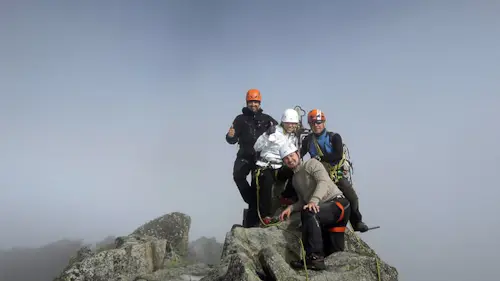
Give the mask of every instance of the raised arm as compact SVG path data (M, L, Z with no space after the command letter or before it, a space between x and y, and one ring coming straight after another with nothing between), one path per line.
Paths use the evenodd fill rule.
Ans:
M242 127L241 123L240 118L236 117L233 122L232 125L233 130L234 128L234 134L231 138L231 136L229 136L229 132L227 133L226 134L226 142L230 144L235 144L238 142Z
M343 157L343 149L344 151L342 137L337 133L331 133L330 136L330 140L333 150L333 152L329 155L331 159L328 159L333 162L337 162L341 160Z

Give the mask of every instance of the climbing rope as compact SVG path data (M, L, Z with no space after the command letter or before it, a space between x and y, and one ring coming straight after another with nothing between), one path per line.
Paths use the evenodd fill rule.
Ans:
M265 170L267 167L262 168L257 168L255 175L256 190L257 206L257 213L262 226L265 228L275 226L279 229L294 236L298 239L300 246L301 254L305 273L306 277L306 281L309 281L308 271L305 256L306 256L305 249L302 238L297 235L293 232L280 226L284 222L278 222L266 224L262 218L260 211L260 197L259 193L260 189L259 177L260 179L261 170ZM376 263L376 268L378 281L381 281L380 260L378 256L375 253L374 256ZM358 235L352 230L348 228L353 234L357 238L358 242L365 251L370 252L364 245ZM352 229L354 229L351 223L349 222Z

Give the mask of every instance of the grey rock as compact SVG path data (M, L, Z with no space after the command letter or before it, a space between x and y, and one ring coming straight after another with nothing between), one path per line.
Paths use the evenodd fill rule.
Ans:
M152 220L136 229L132 234L135 235L145 235L155 237L159 239L166 239L169 243L173 251L175 251L178 255L183 256L187 255L189 233L191 222L191 218L187 215L179 212L175 212L157 218Z
M273 280L306 280L306 270L293 270L289 265L289 261L300 259L302 250L298 228L300 221L299 214L294 214L290 220L277 226L265 228L252 228L248 229L237 227L227 233L225 241L220 264L206 275L201 281L218 281L243 280L250 281ZM380 281L398 281L398 273L396 269L385 262L362 240L353 232L349 230L346 233L346 251L333 254L326 259L327 271L307 271L308 280L337 281L378 281L380 271Z
M94 253L89 247L80 248L76 256L70 262L68 266L55 281L134 281L141 280L156 281L179 280L191 275L200 276L206 275L210 268L205 265L189 265L182 263L187 247L188 235L191 221L189 216L179 213L173 213L155 219L140 227L128 236L116 237L114 246Z

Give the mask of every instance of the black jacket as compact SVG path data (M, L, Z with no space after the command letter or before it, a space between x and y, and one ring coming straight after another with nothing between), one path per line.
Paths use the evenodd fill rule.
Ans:
M262 109L260 109L255 113L248 108L244 107L241 114L236 117L233 122L233 127L235 130L235 135L231 139L226 133L226 141L230 144L234 144L238 143L240 147L236 157L238 157L253 161L256 157L253 147L257 139L261 135L270 127L279 123L269 115L264 113Z
M325 147L320 147L324 155L320 160L327 162L331 164L335 164L339 162L343 158L343 154L344 150L342 137L337 133L326 131L326 133L328 136L330 144L332 151L331 153L325 153ZM312 135L315 133L311 133L305 137L302 143L300 150L300 156L303 157L308 153L312 142L313 142Z

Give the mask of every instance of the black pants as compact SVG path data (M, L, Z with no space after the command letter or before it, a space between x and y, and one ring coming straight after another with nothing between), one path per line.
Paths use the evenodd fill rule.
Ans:
M354 189L352 183L348 180L344 178L342 178L336 183L339 188L343 193L345 197L349 200L351 209L349 218L353 226L357 223L362 221L362 215L359 210L359 200L355 190Z
M278 172L277 180L284 182L288 180L284 190L281 194L282 197L291 199L294 201L298 200L297 199L297 195L292 183L292 179L294 174L293 170L284 165L283 165Z
M252 182L253 200L249 203L249 207L247 212L246 223L245 227L251 227L258 226L260 222L259 211L262 219L268 216L273 216L273 211L272 207L273 199L273 187L276 180L276 175L277 171L275 169L267 168L265 169L261 168L257 168L252 178ZM260 203L257 205L257 198ZM258 191L258 198L257 197L257 189Z
M233 178L238 188L243 200L248 204L251 202L255 201L255 191L251 187L247 180L247 177L255 167L254 161L239 157L238 156L234 162L233 173Z
M325 257L335 252L344 250L345 246L345 229L350 213L349 201L345 198L337 198L329 202L319 203L320 211L317 213L307 210L301 210L302 234L302 238L306 254L314 253ZM338 206L336 202L340 203L341 207Z

